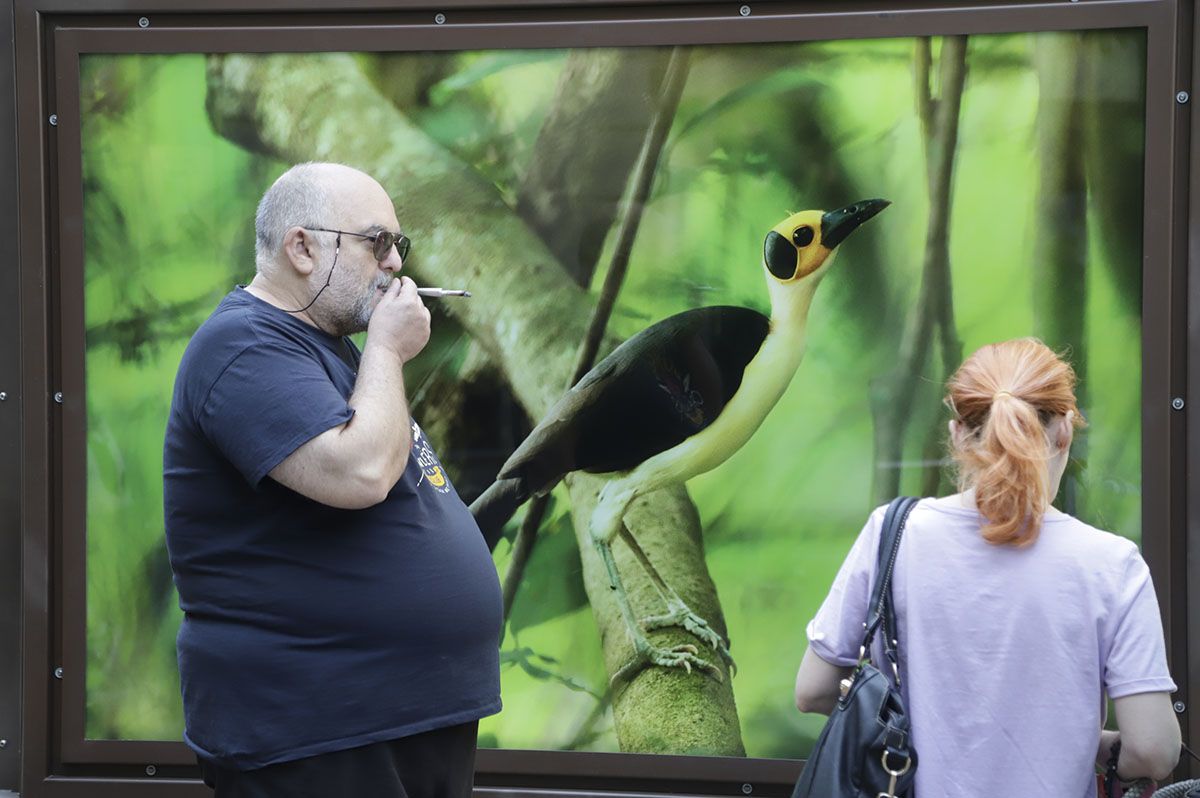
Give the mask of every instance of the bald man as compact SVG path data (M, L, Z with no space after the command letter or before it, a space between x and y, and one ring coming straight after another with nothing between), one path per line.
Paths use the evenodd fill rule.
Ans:
M187 742L197 753L206 783L222 798L321 796L468 796L472 789L478 719L500 710L498 647L502 613L498 578L481 534L407 406L403 368L428 343L430 318L411 279L400 275L409 246L386 190L366 174L337 164L301 164L285 172L262 197L256 217L256 273L249 285L231 290L191 340L179 366L164 445L164 497L167 546L184 616L177 640ZM347 336L365 330L368 336L361 353Z

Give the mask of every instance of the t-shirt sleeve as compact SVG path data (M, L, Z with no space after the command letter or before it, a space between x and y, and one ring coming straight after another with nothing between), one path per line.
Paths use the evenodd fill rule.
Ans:
M202 431L252 486L257 487L263 477L301 445L320 434L349 420L354 412L332 381L320 360L298 343L288 340L261 337L231 361L216 380L199 409L197 421Z
M1104 665L1104 677L1107 694L1113 698L1148 692L1173 692L1177 688L1169 674L1160 612L1148 567L1136 548L1131 545L1121 581L1117 587L1115 606L1110 614L1108 655Z
M885 507L873 512L844 561L825 600L806 630L810 646L816 654L829 663L840 666L852 666L857 664L861 644L877 554L880 528Z

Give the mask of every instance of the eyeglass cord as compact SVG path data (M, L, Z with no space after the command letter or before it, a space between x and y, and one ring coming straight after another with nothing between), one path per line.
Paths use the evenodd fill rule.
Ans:
M340 251L340 243L341 235L339 232L335 244L335 256L327 277L326 282L309 303L302 308L295 310L283 310L287 313L298 313L306 311L316 302L325 288L329 287L333 271L336 265Z

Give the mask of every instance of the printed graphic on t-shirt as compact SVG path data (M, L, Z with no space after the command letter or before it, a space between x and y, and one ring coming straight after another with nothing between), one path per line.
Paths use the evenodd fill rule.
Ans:
M413 419L412 424L413 447L412 453L421 469L422 475L418 482L418 486L426 482L436 491L444 494L449 492L450 487L439 461L417 423Z

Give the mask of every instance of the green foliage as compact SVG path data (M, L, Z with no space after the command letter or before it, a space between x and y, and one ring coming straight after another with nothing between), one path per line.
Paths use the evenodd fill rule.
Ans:
M418 121L423 131L493 183L510 205L515 205L518 185L547 105L552 94L559 69L566 55L566 51L508 50L465 54L460 57L461 68L430 87L427 106L402 108ZM409 61L421 54L399 54L390 57Z
M764 232L790 212L882 195L895 203L848 243L813 303L806 358L786 393L753 439L719 468L689 483L705 530L708 565L720 595L739 668L734 685L747 754L800 757L815 738L822 720L791 710L792 679L805 646L804 631L868 512L874 468L900 468L904 491L919 485L926 431L944 424L936 353L924 374L902 462L875 464L867 385L895 360L898 335L916 302L928 211L923 142L914 111L910 39L703 48L696 54L667 153L645 212L610 331L624 338L673 313L700 305L727 304L769 310L760 261ZM178 739L182 726L173 643L180 616L163 558L160 449L174 372L189 335L227 290L252 276L254 203L284 165L240 150L214 133L206 117L202 56L88 56L83 60L82 81L88 413L88 736ZM1032 299L1040 287L1034 211L1039 171L1035 150L1039 80L1028 59L1031 35L974 37L956 155L950 254L958 331L967 353L986 342L1038 333ZM481 722L481 744L514 748L615 750L601 645L583 590L566 494L558 490L512 613L502 678L506 712ZM1087 464L1077 472L1079 513L1086 521L1137 539L1141 535L1140 319L1129 293L1142 267L1134 247L1105 245L1106 205L1089 209L1088 288L1066 299L1087 306ZM556 90L563 51L464 53L407 113L433 138L494 183L511 204ZM460 374L467 344L459 328L435 318L436 337L407 378L418 418L424 386L437 374ZM1089 53L1137 55L1136 32L1089 33ZM1139 142L1140 117L1114 116L1110 133L1126 149ZM372 78L383 83L423 56L407 54ZM503 574L511 552L502 542L495 561ZM850 196L823 194L832 185Z
M751 99L763 99L772 100L778 95L790 93L802 88L827 85L815 73L816 69L786 69L769 73L755 80L750 81L723 95L705 109L691 116L678 130L674 135L674 141L678 142L699 126L719 116L736 111L739 106Z
M571 613L588 606L582 578L582 567L569 510L563 502L552 499L539 532L539 541L527 566L521 587L523 594L537 597L537 601L523 601L515 604L509 620L509 628L514 633Z
M515 67L561 60L564 52L557 50L505 50L480 54L474 58L465 68L441 81L431 90L430 97L434 105L443 105L453 98L454 94Z
M600 701L601 696L580 681L572 677L564 676L552 669L560 664L558 659L537 653L527 647L517 647L510 649L502 649L500 653L501 668L515 664L526 674L536 680L547 682L555 682L573 690L586 693Z

